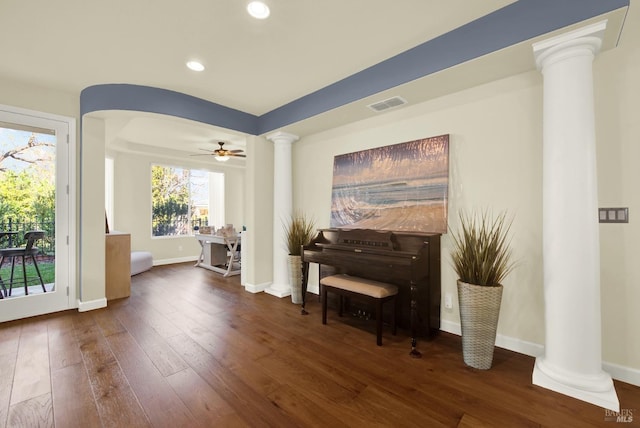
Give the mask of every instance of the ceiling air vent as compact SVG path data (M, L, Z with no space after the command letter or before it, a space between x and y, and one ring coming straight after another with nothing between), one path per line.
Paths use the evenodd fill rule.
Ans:
M367 106L368 107L376 112L381 112L393 108L406 104L408 104L406 100L398 96L396 96L391 98L374 103Z

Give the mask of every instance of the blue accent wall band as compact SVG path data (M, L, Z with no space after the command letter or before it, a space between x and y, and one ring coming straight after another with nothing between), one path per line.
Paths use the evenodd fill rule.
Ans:
M258 117L250 114L185 94L164 89L137 85L123 84L106 84L88 87L80 93L80 110L81 116L94 111L115 110L128 110L164 114L183 118L238 131L254 135L258 135Z
M275 109L259 117L188 95L164 89L124 84L108 84L89 87L82 91L80 98L81 115L102 110L131 110L172 115L253 135L260 135L420 78L521 42L629 5L630 0L520 0L505 7L348 77Z
M260 117L260 133L264 133L319 114L448 68L538 36L628 5L630 0L521 0L487 15L337 82L271 111Z

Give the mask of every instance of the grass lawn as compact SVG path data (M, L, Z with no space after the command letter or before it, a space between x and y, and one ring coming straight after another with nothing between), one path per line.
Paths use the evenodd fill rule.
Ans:
M44 282L46 284L55 282L55 265L54 261L39 261L38 266ZM24 287L22 264L20 260L16 260L14 272L14 279L13 288ZM36 285L40 284L35 268L32 263L27 262L26 267L26 272L29 285ZM9 288L9 282L11 275L11 265L9 261L5 261L5 262L0 270L0 275L6 287Z

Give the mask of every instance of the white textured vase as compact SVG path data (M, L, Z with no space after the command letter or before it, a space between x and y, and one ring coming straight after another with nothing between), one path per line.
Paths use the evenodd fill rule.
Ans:
M465 364L478 369L486 370L491 368L493 357L497 327L503 290L503 286L483 286L466 283L458 280L457 284L462 334L463 357Z
M301 256L292 255L288 255L288 263L289 283L291 287L291 297L292 303L297 304L302 304L302 285Z

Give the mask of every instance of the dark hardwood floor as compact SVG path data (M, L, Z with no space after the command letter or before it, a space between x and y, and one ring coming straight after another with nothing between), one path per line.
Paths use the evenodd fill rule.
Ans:
M270 427L375 427L521 427L544 426L554 427L617 426L608 420L604 409L531 385L533 358L496 348L493 369L486 371L473 370L462 363L460 337L442 333L431 342L421 341L422 360L409 358L410 343L407 331L400 330L395 338L385 329L382 348L375 346L374 322L365 323L340 319L331 311L327 326L321 325L320 304L315 296L309 300L310 316L303 317L289 299L278 299L270 295L246 293L239 284L239 277L226 278L188 263L158 267L132 278L132 297L111 302L107 308L83 313L72 311L0 324L0 426L111 427ZM635 409L633 425L640 419L640 387L615 382L622 409Z

